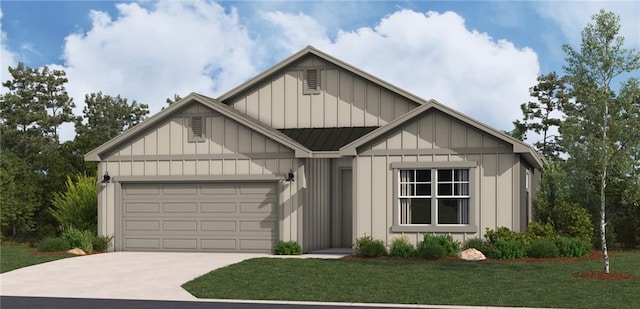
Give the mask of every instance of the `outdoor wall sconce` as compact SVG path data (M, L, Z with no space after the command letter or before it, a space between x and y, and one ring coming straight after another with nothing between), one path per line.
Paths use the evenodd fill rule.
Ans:
M109 183L111 178L108 173L109 172L105 172L105 174L103 176L101 183Z
M293 182L294 180L294 175L292 171L290 171L286 176L285 181L288 182Z

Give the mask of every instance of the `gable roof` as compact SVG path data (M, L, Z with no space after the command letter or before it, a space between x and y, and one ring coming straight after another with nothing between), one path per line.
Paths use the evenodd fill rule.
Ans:
M152 116L141 123L131 128L96 148L85 155L85 161L100 161L102 155L108 152L119 145L147 129L152 127L179 111L183 107L194 102L202 104L223 115L244 125L257 132L262 134L295 151L295 157L311 157L311 151L299 143L277 130L265 125L249 116L245 115L226 105L221 103L214 99L206 96L194 93L190 93L189 95Z
M528 162L537 168L542 168L544 164L543 160L537 152L529 145L476 120L454 110L440 103L435 100L431 99L424 105L417 107L387 124L340 148L340 155L356 155L357 148L389 132L405 123L429 110L434 109L452 117L466 124L476 128L500 140L512 145L515 153L523 154Z
M254 77L217 98L218 102L223 102L236 95L250 88L284 68L292 64L308 55L313 55L353 74L400 95L410 100L419 104L427 104L426 100L422 98L361 70L349 64L331 56L311 46L308 46L272 67Z

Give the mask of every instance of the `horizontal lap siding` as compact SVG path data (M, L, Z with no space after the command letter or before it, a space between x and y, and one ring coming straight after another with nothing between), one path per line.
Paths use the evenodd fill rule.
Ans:
M393 213L396 209L397 200L394 196L394 180L396 176L390 166L394 162L435 162L474 161L478 163L476 175L474 204L476 208L475 217L471 223L478 227L478 233L450 233L456 238L461 241L471 237L482 237L486 228L494 229L500 226L505 226L512 229L518 227L519 213L514 212L514 207L519 207L519 198L514 197L514 190L520 189L513 177L520 177L514 173L514 167L519 161L519 156L512 153L509 145L443 114L431 111L413 121L359 149L359 155L356 159L357 183L356 189L357 201L356 237L371 235L375 238L387 241L395 234L388 232L393 224ZM404 233L415 241L419 241L424 233Z
M311 58L286 68L261 84L254 87L230 99L226 103L232 106L237 110L278 129L290 128L328 127L382 126L419 105L385 89L375 84L344 70L323 62L316 58ZM309 67L319 69L320 75L320 94L304 94L304 70Z

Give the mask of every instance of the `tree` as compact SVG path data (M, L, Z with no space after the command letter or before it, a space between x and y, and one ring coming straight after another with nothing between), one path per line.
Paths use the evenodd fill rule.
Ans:
M14 68L8 67L12 78L1 84L9 90L0 99L0 127L2 134L0 145L4 154L13 154L21 161L19 170L20 174L15 183L17 192L23 192L29 203L23 201L11 205L34 206L33 210L25 209L21 210L22 221L27 222L33 218L36 222L35 226L39 229L44 227L52 219L46 211L51 202L51 193L60 190L68 173L74 172L68 168L64 154L60 152L58 129L63 123L72 122L75 118L72 113L73 103L65 89L67 79L64 71L56 70L31 68L20 63ZM11 200L12 191L8 189L2 193ZM29 191L28 197L23 189ZM29 179L22 182L18 179Z
M30 232L34 230L35 224L34 215L36 207L38 187L30 176L29 167L25 161L12 153L2 150L0 157L0 204L2 207L0 214L0 222L3 232L8 231L14 238L20 233Z
M520 105L523 115L523 119L514 121L513 123L515 127L511 134L517 137L519 136L526 137L526 132L531 131L542 135L542 140L535 142L534 145L537 151L541 152L547 159L557 158L562 151L558 135L552 135L551 128L558 129L561 122L559 113L564 105L566 105L569 97L567 93L564 79L557 76L556 72L552 72L546 75L542 75L537 78L538 84L534 86L530 89L530 94L535 100Z
M64 123L75 121L72 111L75 105L69 96L64 85L68 82L65 71L59 70L51 70L45 66L42 70L26 67L23 63L19 63L15 68L9 67L12 79L2 83L9 91L4 97L0 105L3 121L9 128L16 128L21 131L37 130L39 134L59 142L58 127Z
M620 25L618 16L613 13L602 10L592 17L594 24L588 24L582 32L582 41L578 51L566 44L563 48L567 55L565 69L567 81L571 86L570 91L575 101L565 107L566 120L561 124L561 129L563 145L569 155L568 162L575 170L581 170L586 177L580 180L588 187L581 194L586 195L587 203L593 193L599 194L600 238L604 259L604 271L609 274L610 268L607 248L606 227L607 183L622 183L628 180L626 176L633 173L634 165L631 152L640 141L640 125L638 115L637 95L640 91L638 86L637 75L622 83L618 93L612 86L615 79L626 73L632 73L640 70L640 53L623 48L624 38L619 35Z
M183 98L180 95L176 94L174 94L173 98L167 98L166 101L167 105L170 106L175 103L181 100ZM164 108L166 107L162 107L162 110L166 109Z
M131 127L143 121L149 113L148 105L144 104L139 104L135 100L130 103L119 95L115 97L98 92L89 94L85 96L85 101L86 105L83 110L83 114L84 122L79 119L76 123L76 141L78 147L83 154L91 150L116 136Z

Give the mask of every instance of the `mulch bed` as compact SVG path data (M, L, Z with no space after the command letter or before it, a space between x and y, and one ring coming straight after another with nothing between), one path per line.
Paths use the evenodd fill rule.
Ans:
M615 272L606 273L603 271L592 271L588 272L577 273L573 274L574 277L579 278L592 279L609 281L616 280L629 280L633 278L633 275L625 273L621 273Z
M447 257L435 260L426 260L420 257L413 257L404 259L400 258L396 258L388 256L384 256L376 258L365 258L354 255L345 256L341 259L348 260L383 260L396 261L419 262L445 261L466 262L472 263L495 262L507 263L520 262L529 263L552 262L573 262L595 260L602 259L603 257L602 252L596 251L592 251L590 256L581 258L558 257L554 258L526 258L506 260L494 259L489 259L482 261L468 261L462 260L457 257ZM610 281L615 280L629 280L633 278L632 274L611 272L607 274L603 271L588 271L590 272L575 273L572 277L580 278L602 280Z

